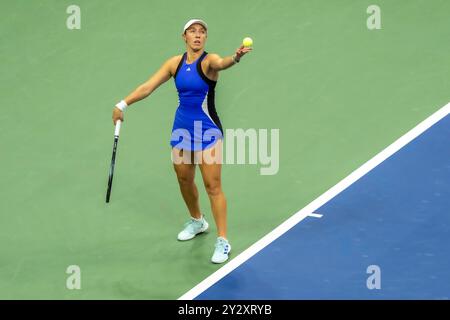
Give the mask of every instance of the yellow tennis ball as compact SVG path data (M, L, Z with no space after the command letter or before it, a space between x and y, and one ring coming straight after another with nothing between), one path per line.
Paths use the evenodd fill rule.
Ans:
M243 39L243 43L244 47L251 47L253 44L253 40L249 37L247 37Z

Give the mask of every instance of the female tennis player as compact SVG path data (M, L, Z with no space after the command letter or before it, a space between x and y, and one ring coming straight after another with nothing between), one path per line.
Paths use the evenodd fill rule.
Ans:
M206 191L209 197L211 206L217 229L217 238L214 252L211 259L212 263L222 263L228 260L231 247L226 235L227 229L227 205L221 182L221 174L223 131L222 126L215 108L214 97L215 87L220 72L238 63L245 54L251 51L251 47L240 46L232 56L228 56L223 58L216 54L208 54L204 49L207 38L207 24L201 19L192 19L186 23L183 29L182 37L186 45L186 53L169 58L157 72L114 107L112 116L114 125L118 119L123 120L123 111L132 104L147 97L161 85L173 76L179 97L179 103L173 124L171 141L173 166L177 177L182 196L190 213L191 219L185 224L183 229L178 235L178 240L182 241L189 240L208 229L208 224L199 207L198 191L194 181L195 171L195 164L199 165Z

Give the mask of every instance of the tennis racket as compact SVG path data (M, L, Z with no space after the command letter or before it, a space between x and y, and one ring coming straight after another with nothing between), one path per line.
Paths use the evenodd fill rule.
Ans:
M106 203L109 203L110 199L112 185L114 172L115 163L115 159L116 155L120 129L121 125L121 119L116 121L114 137L114 142L111 161L109 174L108 185L106 196Z

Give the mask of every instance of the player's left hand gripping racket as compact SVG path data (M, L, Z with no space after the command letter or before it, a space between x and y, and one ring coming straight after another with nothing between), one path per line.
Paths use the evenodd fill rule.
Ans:
M117 149L118 142L120 129L121 125L121 120L117 120L116 123L114 137L114 142L112 156L109 174L108 185L106 196L106 203L109 203L112 185L115 164L115 160Z

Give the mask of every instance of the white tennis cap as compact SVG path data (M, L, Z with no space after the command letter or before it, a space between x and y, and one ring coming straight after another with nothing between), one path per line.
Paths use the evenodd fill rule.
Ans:
M183 31L183 33L192 25L196 23L200 24L206 29L208 29L206 22L202 21L204 20L196 19L192 19L188 21L185 25Z

